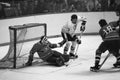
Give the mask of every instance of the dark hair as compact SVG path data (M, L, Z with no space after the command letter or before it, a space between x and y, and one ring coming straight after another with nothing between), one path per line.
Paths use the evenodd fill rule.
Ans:
M77 19L77 15L75 14L74 13L71 17L71 19Z
M99 25L102 27L106 25L107 25L107 23L105 19L101 19L100 21L99 19Z

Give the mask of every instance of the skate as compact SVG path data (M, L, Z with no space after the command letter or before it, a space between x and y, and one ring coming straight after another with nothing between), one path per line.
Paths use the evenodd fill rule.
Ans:
M32 63L28 62L27 63L26 62L24 66L32 66Z
M73 53L70 53L70 59L77 59L78 57L78 55L74 55Z
M112 65L116 68L120 68L120 62L116 62L116 63Z
M90 67L90 71L97 72L98 72L100 68L98 67L100 66L92 66L94 67Z
M24 64L24 66L31 66L32 64L33 59L33 55L29 55L29 57L27 63Z

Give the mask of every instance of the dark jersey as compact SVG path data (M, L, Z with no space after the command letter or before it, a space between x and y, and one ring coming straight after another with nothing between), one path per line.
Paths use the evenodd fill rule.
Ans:
M116 40L120 39L119 34L118 30L119 31L117 28L118 26L117 21L114 22L112 22L107 25L106 25L100 29L99 33L101 36L104 42L105 41L112 40Z
M31 50L30 53L33 54L36 52L37 52L40 58L44 60L48 58L46 57L49 57L50 56L52 52L51 48L56 48L57 46L57 44L51 44L50 42L46 44L43 44L39 42L35 44L34 45Z

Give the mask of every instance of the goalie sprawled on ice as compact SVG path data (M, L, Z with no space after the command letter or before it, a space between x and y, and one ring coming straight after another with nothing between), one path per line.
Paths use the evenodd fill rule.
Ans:
M28 66L32 65L33 57L35 52L37 52L40 58L41 59L46 62L54 64L56 66L61 66L65 64L65 62L68 62L69 60L69 55L66 55L61 53L51 49L53 48L60 47L66 42L64 40L61 42L57 44L52 44L48 41L46 36L42 36L39 42L35 43L30 51L29 58L26 64L26 66Z

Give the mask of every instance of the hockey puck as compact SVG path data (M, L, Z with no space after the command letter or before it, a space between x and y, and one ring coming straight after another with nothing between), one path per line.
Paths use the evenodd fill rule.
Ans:
M70 65L68 64L65 65L66 67Z

